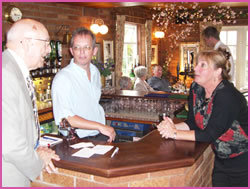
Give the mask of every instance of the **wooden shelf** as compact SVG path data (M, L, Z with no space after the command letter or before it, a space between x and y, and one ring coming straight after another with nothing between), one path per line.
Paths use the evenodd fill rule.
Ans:
M51 112L46 112L48 113L40 114L39 117L39 121L41 124L45 122L52 121L54 120L53 115L53 113Z
M49 112L53 112L53 108L51 107L47 108L39 110L38 109L38 114L41 114Z

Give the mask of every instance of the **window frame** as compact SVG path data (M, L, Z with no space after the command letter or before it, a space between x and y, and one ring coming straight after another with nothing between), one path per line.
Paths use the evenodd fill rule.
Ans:
M235 84L236 88L240 90L248 88L248 78L247 80L245 79L249 77L248 76L248 71L245 71L246 66L248 70L248 60L245 59L248 57L248 53L246 50L246 49L248 46L247 36L248 32L248 26L223 26L221 30L222 31L227 31L225 32L232 31L237 31L237 36L236 53L236 57L232 57L234 58L235 66L235 76L234 81L235 79ZM233 45L228 45L231 46ZM243 61L243 65L242 63Z
M138 65L141 61L141 55L142 57L141 48L141 25L137 23L126 21L125 22L125 26L123 27L126 27L126 25L132 25L136 26L137 30L137 39L136 43L137 49L137 55L135 56L139 57L137 59L138 62L137 63ZM124 41L124 48L126 44L136 44L133 42L134 43L129 43ZM122 74L128 76L130 76L125 73ZM125 36L124 37L125 39ZM123 65L123 62L122 63Z

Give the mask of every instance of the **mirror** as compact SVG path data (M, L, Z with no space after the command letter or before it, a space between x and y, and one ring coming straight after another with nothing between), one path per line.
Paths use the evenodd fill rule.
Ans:
M196 63L196 57L199 51L199 42L191 42L189 43L181 43L180 46L180 72L184 72L185 70L185 68L190 72L194 67Z

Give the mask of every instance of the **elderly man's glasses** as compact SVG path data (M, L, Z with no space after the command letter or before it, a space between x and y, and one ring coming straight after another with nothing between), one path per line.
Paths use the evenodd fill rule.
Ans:
M50 44L50 40L43 39L31 38L26 37L26 39L29 39L41 41L45 42L47 48L48 48Z

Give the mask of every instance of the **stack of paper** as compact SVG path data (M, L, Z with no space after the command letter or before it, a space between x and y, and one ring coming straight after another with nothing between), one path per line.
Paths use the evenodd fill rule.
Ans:
M88 148L84 148L82 149L77 152L71 155L73 156L87 158L91 157L94 153L95 152L91 150L93 149Z
M102 155L109 151L113 148L113 146L107 145L97 145L93 148L91 149L93 150L95 154L101 154Z
M81 143L77 143L73 145L71 145L69 146L75 149L84 148L90 147L94 147L94 144L90 142L79 142Z
M88 158L95 154L103 155L104 154L111 150L113 147L114 146L106 145L97 145L95 146L91 143L89 143L83 142L79 143L69 146L76 149L80 148L84 148L80 150L73 154L71 155L74 156L79 157ZM93 147L94 148L89 148L89 147Z

